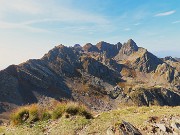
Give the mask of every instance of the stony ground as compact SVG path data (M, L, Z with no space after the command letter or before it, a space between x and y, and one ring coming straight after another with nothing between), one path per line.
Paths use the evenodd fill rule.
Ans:
M143 135L145 134L151 135L155 134L157 135L161 134L168 135L176 135L180 134L180 107L163 107L153 106L151 107L120 107L119 109L101 113L99 114L94 114L94 119L86 119L80 116L74 116L67 118L63 116L63 117L57 120L52 120L35 123L30 125L26 124L18 126L14 126L5 124L0 127L0 134L5 135L62 135L70 135L68 134L75 135L84 135L88 134L93 135L118 135L123 132L128 132L128 128L126 127L123 128L123 121L127 123L127 122Z

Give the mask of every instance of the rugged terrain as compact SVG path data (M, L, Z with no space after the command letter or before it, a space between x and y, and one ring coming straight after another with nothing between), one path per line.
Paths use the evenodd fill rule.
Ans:
M103 41L100 42L95 45L88 43L83 46L77 44L72 47L67 47L63 45L58 45L51 50L40 59L32 59L18 65L11 65L0 72L0 113L6 112L18 106L39 102L43 104L48 102L49 99L55 99L60 101L65 100L72 100L80 102L84 104L91 109L97 111L105 111L117 108L118 104L135 105L148 105L146 106L155 105L162 105L175 106L180 105L180 63L177 58L168 57L160 59L142 47L138 47L136 43L131 39L124 43L110 44Z

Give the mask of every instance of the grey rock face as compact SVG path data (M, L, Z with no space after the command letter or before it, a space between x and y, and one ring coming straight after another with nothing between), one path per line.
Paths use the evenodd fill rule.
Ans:
M137 58L133 66L138 69L140 70L138 71L147 72L155 71L158 65L163 63L162 61L151 53L147 51L142 55L143 56L138 58L138 60Z
M84 70L88 73L96 77L103 79L105 81L109 80L110 81L115 83L115 81L118 77L119 76L118 73L110 69L106 66L98 61L92 58L86 57L82 60L83 65L82 65Z
M131 134L134 135L142 135L138 129L133 126L133 125L128 122L124 121L122 121L122 123L119 127L120 133L123 135Z
M155 72L160 75L164 75L164 79L165 79L169 82L173 82L173 81L178 83L175 84L180 85L179 78L180 80L179 76L179 72L169 65L165 63L164 63L160 65L157 66L159 67L157 67Z
M163 130L161 131L166 132L166 128L164 124L157 124L155 125L161 129L159 130Z
M99 52L98 48L94 45L90 44L92 43L88 43L83 46L83 50L87 52Z
M165 61L167 61L168 60L173 62L177 62L179 61L174 58L170 56L168 56L162 59Z
M176 60L180 62L180 58L175 58Z
M117 55L122 46L122 44L120 42L115 45L107 43L103 41L102 41L96 44L97 49L98 47L99 52L102 52L100 53L105 52L106 53L106 57L109 58L111 58Z
M133 91L130 95L133 101L138 103L140 105L148 105L146 106L155 105L165 105L174 106L179 105L180 101L180 95L164 88L153 88L149 89L141 88L142 89L137 89Z

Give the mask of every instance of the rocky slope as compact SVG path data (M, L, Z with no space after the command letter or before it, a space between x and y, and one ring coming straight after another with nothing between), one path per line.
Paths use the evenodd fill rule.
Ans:
M178 57L174 58L178 61L180 61L180 58L176 58Z
M12 65L0 72L0 112L4 112L21 105L29 104L47 99L53 98L57 100L73 100L81 102L88 106L88 107L97 111L108 110L115 108L120 104L139 105L172 105L170 106L180 105L180 66L180 62L169 59L160 59L142 47L138 47L136 43L131 39L125 44L118 43L114 45L102 41L93 46L90 42L82 47L77 44L73 47L67 47L63 45L56 46L40 59L29 60L19 65Z

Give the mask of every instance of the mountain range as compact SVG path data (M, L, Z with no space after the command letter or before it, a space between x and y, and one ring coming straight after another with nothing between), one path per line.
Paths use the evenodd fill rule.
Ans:
M70 100L81 102L91 109L97 111L102 111L114 109L121 104L126 105L136 105L140 106L144 105L148 106L153 105L164 105L175 106L180 105L180 59L171 57L159 58L152 54L148 50L138 46L131 38L126 43L122 44L120 42L116 44L112 44L102 41L95 45L88 43L83 46L77 44L72 47L61 45L56 46L41 58L39 59L31 59L18 65L11 65L5 69L0 71L0 113L6 112L22 105L37 103L47 104L49 100L53 99L61 101Z

